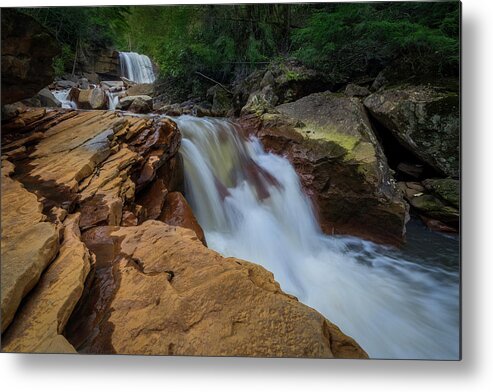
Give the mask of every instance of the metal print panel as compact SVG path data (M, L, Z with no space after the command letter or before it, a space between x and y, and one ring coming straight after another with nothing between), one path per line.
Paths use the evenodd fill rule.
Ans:
M276 357L459 360L460 354L460 2L321 3L29 8L2 8L1 289L1 346L3 352Z

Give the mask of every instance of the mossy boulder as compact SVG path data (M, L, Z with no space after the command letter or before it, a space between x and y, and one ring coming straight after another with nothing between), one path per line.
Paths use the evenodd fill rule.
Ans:
M272 62L264 69L256 71L233 86L235 94L234 101L240 106L242 114L261 114L270 111L277 105L285 103L293 102L303 97L316 92L327 90L328 84L325 80L325 76L314 70L308 68L296 61L292 60L278 62Z
M427 190L434 194L456 208L459 208L460 200L460 181L458 180L448 178L446 179L428 179L422 182Z
M364 104L371 114L375 118L394 135L397 140L417 157L443 175L458 178L460 167L459 156L460 150L459 143L460 129L459 106L459 96L457 92L427 85L418 86L399 86L386 89L375 93L369 96L364 100Z
M321 225L325 232L356 235L379 242L396 244L403 241L407 216L407 206L388 166L386 159L374 133L364 108L358 99L339 94L324 92L309 95L294 102L278 105L274 110L259 117L253 116L244 119L252 129L253 118L257 118L256 133L268 150L288 157L294 165L301 179L302 185L315 204Z

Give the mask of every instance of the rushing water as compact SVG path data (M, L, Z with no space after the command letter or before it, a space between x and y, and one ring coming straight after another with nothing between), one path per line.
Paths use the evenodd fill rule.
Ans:
M69 108L76 109L77 107L76 103L68 99L68 94L69 96L70 89L67 89L63 90L58 90L52 91L53 94L57 100L61 102L62 106L62 108Z
M356 340L373 358L414 358L457 359L459 354L459 296L458 239L427 232L415 222L409 226L409 244L400 250L377 245L354 237L326 236L321 232L309 201L302 191L297 174L287 159L264 151L258 139L246 140L239 135L232 124L224 120L183 116L175 119L183 135L181 153L184 159L186 195L205 233L208 245L224 255L237 257L261 264L273 273L283 290L298 297L300 301L318 310Z
M155 80L155 76L153 70L152 64L148 56L140 54L133 52L120 52L119 54L122 73L126 78L137 83L153 83Z

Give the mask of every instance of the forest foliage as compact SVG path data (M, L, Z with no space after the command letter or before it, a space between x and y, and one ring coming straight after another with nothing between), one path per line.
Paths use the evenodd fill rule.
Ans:
M54 62L55 67L66 68L80 45L113 46L117 49L148 54L159 67L161 76L186 78L198 71L222 81L229 81L269 62L287 58L297 59L314 69L324 72L329 80L344 82L356 76L374 75L385 67L397 63L414 73L432 73L444 75L456 75L459 67L460 38L460 2L451 1L430 3L404 2L338 4L333 3L299 4L262 4L106 7L69 7L30 9L24 10L50 29L64 47L61 57Z

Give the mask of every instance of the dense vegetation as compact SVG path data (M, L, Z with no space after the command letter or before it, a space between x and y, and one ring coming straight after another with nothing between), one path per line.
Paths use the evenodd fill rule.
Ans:
M148 54L158 65L163 77L190 78L197 70L221 81L228 81L268 62L281 58L296 58L311 67L324 72L333 82L343 82L355 77L375 74L388 65L398 64L409 72L420 74L429 73L444 75L456 75L459 64L459 21L460 3L454 2L419 3L387 3L326 4L265 4L235 5L102 7L98 8L47 8L26 10L54 32L57 38L65 47L63 54L54 64L59 70L67 67L79 47L86 45L112 45L121 50L130 50Z

